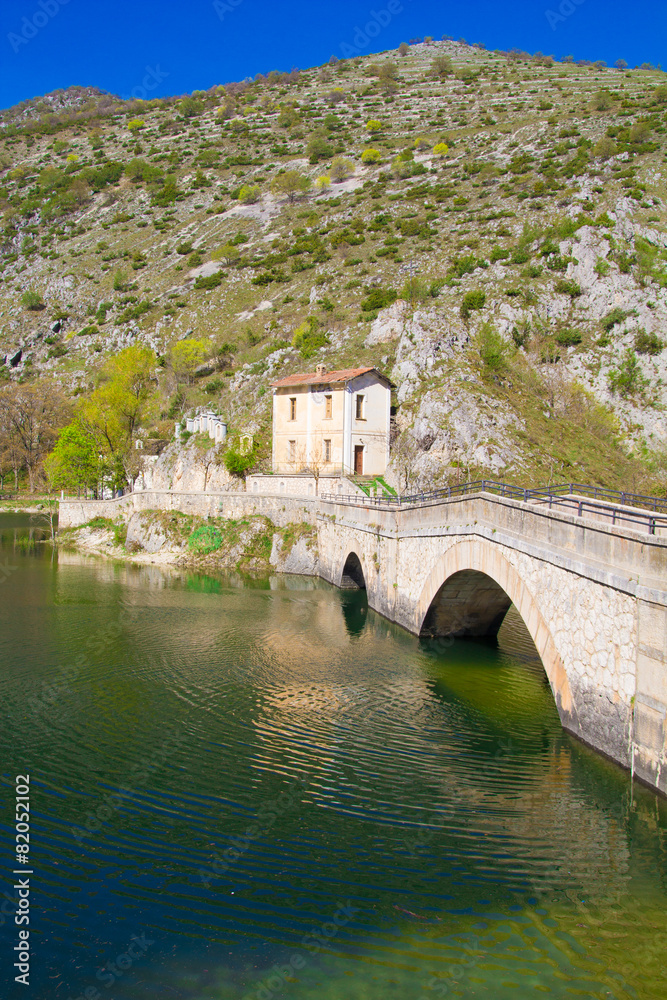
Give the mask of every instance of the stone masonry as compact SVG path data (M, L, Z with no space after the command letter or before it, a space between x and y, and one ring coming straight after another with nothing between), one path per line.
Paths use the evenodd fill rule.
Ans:
M511 601L520 613L543 661L563 726L590 745L634 771L641 779L667 793L666 749L667 685L667 541L663 538L498 497L481 495L395 511L348 504L323 503L318 523L320 575L341 586L350 552L355 554L361 565L371 607L415 633L472 635L495 634Z

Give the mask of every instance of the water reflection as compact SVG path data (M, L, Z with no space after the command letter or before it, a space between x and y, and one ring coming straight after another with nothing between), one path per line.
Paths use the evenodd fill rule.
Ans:
M368 606L366 589L340 591L340 599L344 623L348 635L352 638L360 637L368 619Z

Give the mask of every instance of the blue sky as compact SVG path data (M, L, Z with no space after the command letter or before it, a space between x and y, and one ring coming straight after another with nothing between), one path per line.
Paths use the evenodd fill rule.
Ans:
M403 40L430 34L438 39L444 34L501 49L514 47L561 56L572 53L576 58L603 59L610 64L623 57L631 66L646 61L667 66L664 50L667 24L666 0L544 0L471 0L456 4L433 0L340 0L324 4L287 0L66 0L0 0L0 108L71 84L94 85L122 96L159 96L186 92L276 69L312 66L354 50L363 54L395 47Z

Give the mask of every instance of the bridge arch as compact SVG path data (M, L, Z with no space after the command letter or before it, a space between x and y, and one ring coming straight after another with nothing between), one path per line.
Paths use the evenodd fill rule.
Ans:
M457 635L483 635L496 634L507 610L512 603L522 618L540 655L563 725L578 733L579 725L567 672L536 598L523 581L518 571L507 559L496 545L479 538L459 541L437 558L424 583L416 609L416 624L419 631L426 627L441 634ZM443 601L438 615L438 601L441 597Z
M340 580L338 582L338 586L344 589L361 589L365 590L367 587L367 575L364 570L362 562L356 551L352 550L348 554L344 562Z

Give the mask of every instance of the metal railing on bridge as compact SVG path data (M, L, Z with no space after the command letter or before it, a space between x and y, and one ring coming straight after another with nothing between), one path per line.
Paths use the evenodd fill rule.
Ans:
M383 496L379 497L330 494L320 494L320 500L347 505L393 509L415 506L427 506L484 492L530 504L545 504L549 507L576 513L579 518L587 514L615 525L630 524L655 535L658 528L667 532L667 499L575 483L532 489L492 480L480 480L407 495L393 497Z

